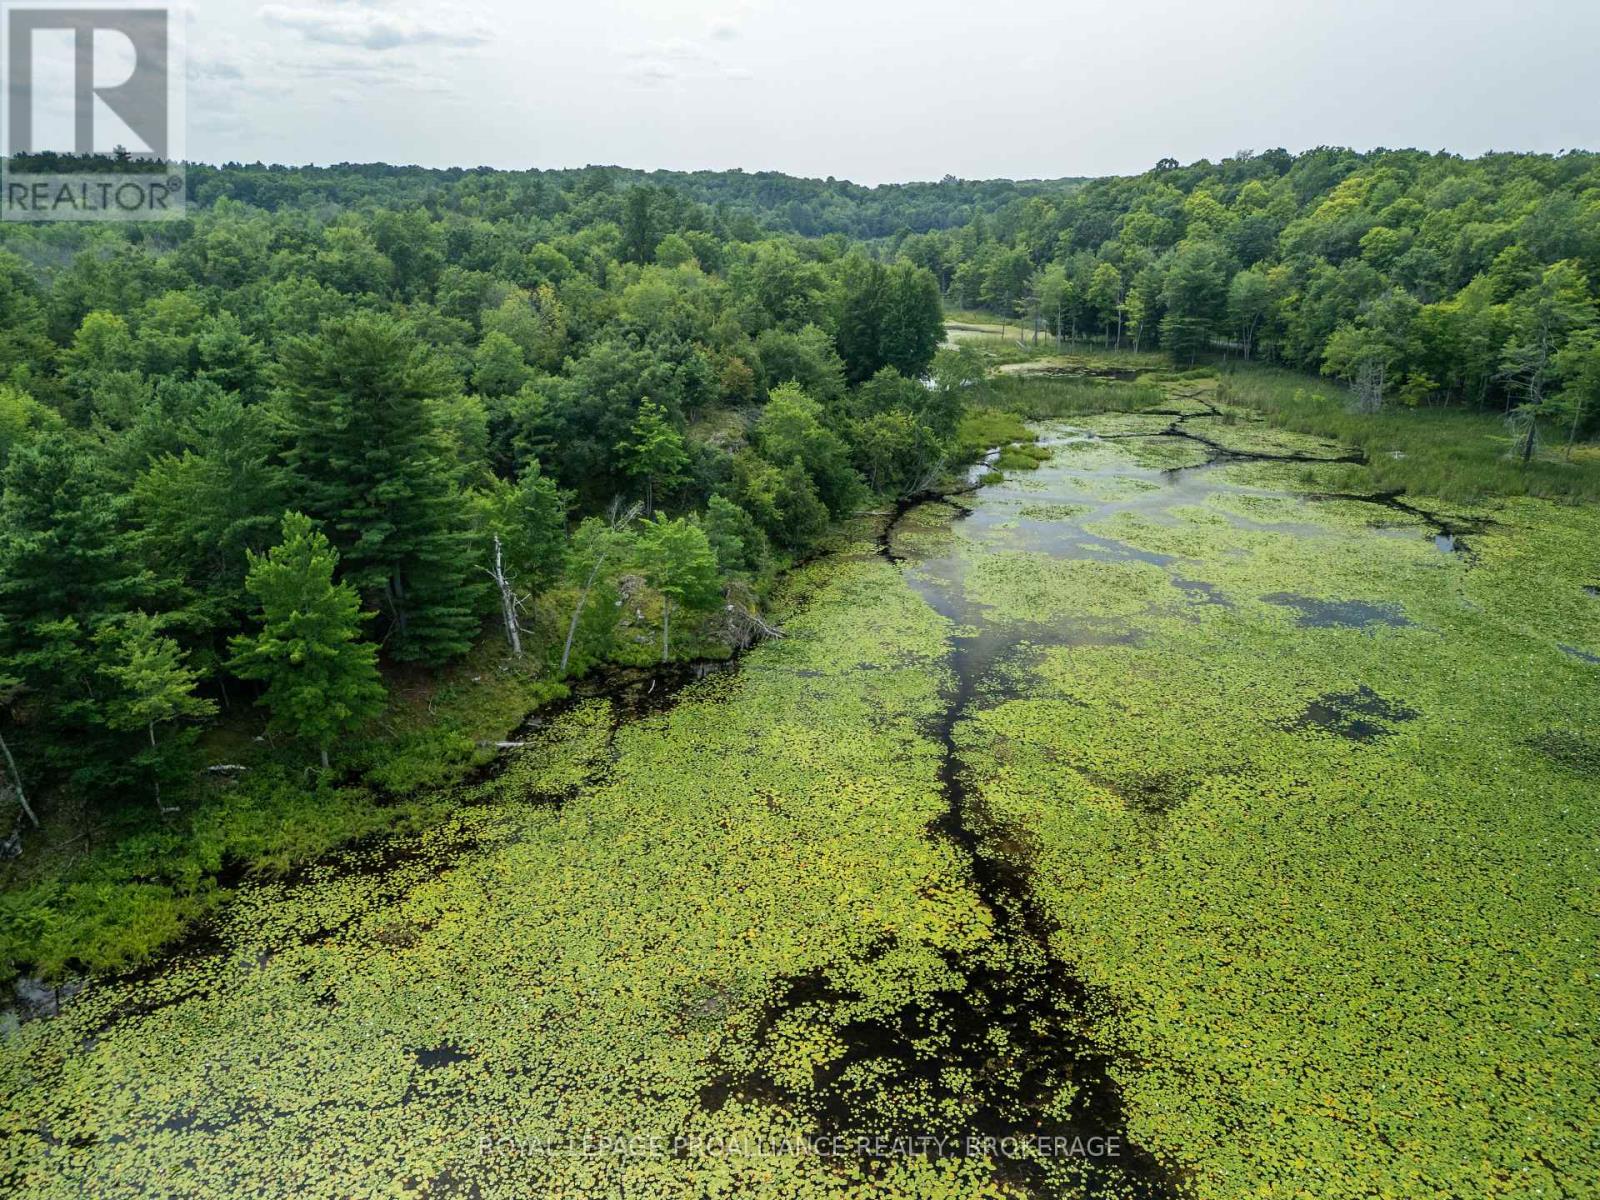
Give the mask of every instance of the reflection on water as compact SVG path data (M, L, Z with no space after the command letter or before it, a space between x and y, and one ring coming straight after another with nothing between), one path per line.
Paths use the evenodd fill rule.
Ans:
M1327 528L1309 521L1260 520L1209 502L1215 497L1238 497L1234 509L1250 503L1294 505L1303 499L1289 492L1229 483L1220 475L1221 462L1174 468L1142 466L1124 457L1108 467L1096 450L1110 445L1131 446L1129 439L1105 440L1090 432L1062 424L1046 424L1038 443L1057 452L1036 471L1009 473L1003 482L985 486L966 498L967 509L959 517L962 546L909 548L904 537L895 540L894 557L910 562L909 582L932 607L959 625L975 627L980 654L994 641L1013 642L1020 632L991 629L994 615L968 597L963 581L976 553L1040 554L1056 561L1140 562L1171 570L1184 559L1134 545L1102 532L1107 521L1125 515L1154 526L1176 529L1184 525L1184 511L1200 510L1235 529L1310 538L1328 536ZM1136 636L1130 622L1076 619L1029 624L1026 637L1038 644L1081 645L1125 643ZM1224 607L1233 605L1214 585L1173 574L1172 584L1192 601ZM1350 609L1345 615L1359 622L1406 623L1381 606L1367 606L1371 611ZM969 481L976 485L998 460L998 449L970 470ZM1158 434L1138 441L1159 441Z

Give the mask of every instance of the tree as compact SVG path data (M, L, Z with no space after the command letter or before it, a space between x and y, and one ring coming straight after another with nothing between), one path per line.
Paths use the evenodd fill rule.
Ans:
M1501 376L1507 381L1509 398L1516 403L1510 415L1521 424L1521 457L1524 463L1532 459L1537 432L1537 423L1552 383L1558 349L1576 334L1584 334L1595 326L1596 312L1580 263L1564 260L1545 269L1537 285L1521 298L1514 336L1502 351Z
M473 356L473 386L484 395L495 397L508 396L518 391L528 380L529 372L522 349L506 335L496 330L491 330L484 337Z
M519 614L524 605L531 606L538 593L548 587L560 574L565 544L566 503L554 481L541 473L537 461L532 461L515 483L493 478L480 499L483 526L488 535L490 565L486 569L499 594L505 632L514 654L522 655Z
M910 378L920 377L943 339L943 313L938 284L930 272L905 261L888 267L858 255L847 259L841 270L842 291L836 341L849 379L855 383L869 378L888 365Z
M40 823L26 796L22 775L8 742L0 735L0 754L4 759L10 776L10 789L16 797L20 809L36 830ZM9 711L20 690L20 680L0 674L0 710Z
M1137 285L1129 290L1124 305L1126 326L1133 339L1133 350L1135 354L1139 353L1142 338L1146 325L1149 310L1145 292Z
M941 441L948 443L954 440L967 409L981 400L988 390L988 372L986 363L978 350L970 345L942 348L937 352L930 368L931 387L927 387L917 414Z
M1176 253L1166 275L1163 298L1167 311L1162 324L1162 342L1176 357L1187 357L1192 363L1200 352L1208 347L1217 322L1224 314L1227 299L1228 263L1225 251L1214 242L1185 243Z
M860 497L861 481L848 462L848 451L842 439L827 424L826 415L818 404L794 386L786 385L775 390L754 431L756 442L769 462L776 464L798 463L814 483L816 492L833 516L840 516L853 509Z
M346 577L390 618L385 641L395 658L435 664L466 651L477 629L479 589L474 588L471 537L446 443L436 422L437 407L452 389L440 362L425 348L417 345L404 324L384 315L364 314L330 323L319 336L292 341L283 352L277 373L290 442L284 456L291 469L293 501L308 515L325 524L344 561Z
M640 185L629 188L624 197L621 254L625 262L648 264L653 260L654 250L661 240L664 232L658 219L655 187Z
M1123 283L1120 272L1111 263L1101 263L1095 270L1090 280L1086 301L1100 318L1106 346L1110 348L1113 319L1120 319ZM1120 344L1120 324L1117 336Z
M1565 454L1569 459L1579 432L1600 407L1600 340L1592 330L1585 330L1574 336L1557 356L1556 371L1565 384L1557 399L1557 405L1563 414L1571 413Z
M900 496L924 490L934 469L942 460L939 440L928 427L903 408L873 414L855 424L851 432L855 461L874 491L891 490Z
M1364 326L1346 325L1337 329L1327 342L1323 372L1345 380L1351 388L1351 404L1355 411L1369 414L1380 411L1384 405L1388 381L1394 358L1394 347L1376 331Z
M182 454L163 453L133 482L130 501L134 545L141 557L164 578L175 625L206 648L198 664L204 673L210 674L226 652L226 636L238 629L249 604L244 585L248 551L262 551L276 539L283 509L283 470L274 463L274 432L270 413L262 406L245 405L233 394L214 397L191 421Z
M850 382L857 383L869 378L882 367L882 326L885 303L886 273L882 263L854 254L841 267L842 293L835 337L836 344Z
M376 667L377 647L360 640L361 624L372 616L361 612L358 594L349 584L333 580L340 556L306 515L292 511L283 515L281 543L262 555L250 554L245 588L259 602L259 632L233 637L231 668L239 678L264 682L266 687L258 702L270 710L272 727L318 748L324 770L329 766L329 748L335 739L381 711L385 693Z
M689 461L683 438L670 420L663 407L646 398L642 402L630 428L629 437L615 446L624 471L630 477L644 482L644 512L647 517L653 515L657 491L669 490L684 481L683 469Z
M163 755L156 733L157 725L211 715L217 710L214 701L193 695L199 674L187 666L178 643L161 634L161 620L138 611L100 628L94 639L104 658L98 670L114 689L106 702L106 723L116 731L145 731L149 746L133 759L136 766L144 767L151 774L157 810L164 815L178 810L162 803L161 778L170 771L173 755ZM188 738L176 739L174 744L181 748L192 742L195 731L190 729Z
M1030 291L1037 299L1039 309L1059 344L1065 339L1067 313L1073 297L1072 283L1064 266L1058 262L1053 262L1037 271L1030 283Z
M634 536L630 526L640 516L641 506L637 503L624 507L618 499L612 505L606 519L591 518L581 523L570 541L569 564L583 581L570 621L558 670L564 676L568 666L579 625L591 595L608 562L613 564L632 548Z
M698 524L686 518L659 519L643 523L639 538L639 551L644 567L646 581L662 595L662 663L670 658L670 617L674 605L692 610L713 608L720 598L717 560L704 531Z
M13 447L44 433L62 428L62 422L56 411L40 403L31 396L17 388L6 384L0 384L0 469L3 469Z
M138 567L122 524L127 501L83 446L56 432L14 448L7 464L0 504L0 673L14 679L48 761L75 771L84 786L112 784L116 765L114 748L98 744L94 731L106 728L93 637L101 627L150 597L155 581Z
M713 494L709 500L701 523L717 560L719 570L725 574L759 575L766 566L769 550L767 538L750 513L732 500L721 494Z
M895 368L908 378L917 379L924 374L945 335L942 302L938 284L930 271L902 261L888 268L884 290L884 309L880 333L879 357L883 366Z
M1267 273L1257 267L1236 274L1229 287L1228 302L1228 316L1237 332L1245 360L1250 359L1258 331L1268 319L1276 302Z

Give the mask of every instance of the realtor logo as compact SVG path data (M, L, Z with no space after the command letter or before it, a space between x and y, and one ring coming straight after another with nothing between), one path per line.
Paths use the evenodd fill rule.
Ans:
M0 216L7 220L158 220L183 215L184 64L181 11L141 3L79 4L50 0L4 0L0 4L1 60L5 73L0 130L4 131L4 162L0 172Z

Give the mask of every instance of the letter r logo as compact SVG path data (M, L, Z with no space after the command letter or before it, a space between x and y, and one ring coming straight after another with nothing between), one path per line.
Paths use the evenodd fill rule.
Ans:
M47 4L9 4L5 5L7 122L5 151L9 156L65 147L35 146L35 33L66 30L72 34L72 88L73 152L82 155L108 152L113 146L96 144L95 99L101 101L146 147L142 156L166 161L174 155L173 107L170 101L173 65L173 35L168 8L58 5ZM120 35L131 45L134 57L133 70L121 83L96 85L96 34Z

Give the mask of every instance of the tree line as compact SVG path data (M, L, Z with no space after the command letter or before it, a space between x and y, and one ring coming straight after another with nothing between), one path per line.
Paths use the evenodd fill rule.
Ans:
M1600 281L1600 155L1576 151L1560 155L1491 154L1472 161L1441 153L1321 149L1297 156L1278 150L1183 166L1167 159L1142 176L1098 180L1054 195L1023 197L954 229L905 232L893 241L897 254L932 271L956 305L993 312L1055 337L1139 350L1162 347L1184 362L1210 353L1271 361L1348 380L1364 406L1454 404L1505 410L1517 425L1526 454L1542 426L1569 443L1600 425L1600 339L1597 335L1596 286Z
M971 356L943 350L941 293L930 271L843 238L804 239L725 219L713 208L653 183L598 189L593 173L545 183L546 207L468 214L480 176L463 174L455 204L253 204L221 195L180 222L158 226L9 226L0 235L0 730L18 800L44 786L104 803L174 807L195 772L197 736L225 710L262 705L270 731L322 766L382 709L392 670L443 667L489 636L560 677L610 657L625 590L659 616L659 657L671 658L703 628L724 639L762 626L761 597L776 574L872 497L920 488L950 455L965 394L983 375ZM262 171L202 172L245 192ZM541 609L554 635L529 638Z

